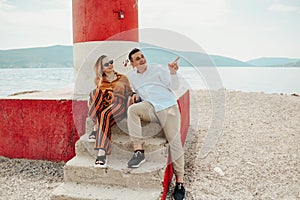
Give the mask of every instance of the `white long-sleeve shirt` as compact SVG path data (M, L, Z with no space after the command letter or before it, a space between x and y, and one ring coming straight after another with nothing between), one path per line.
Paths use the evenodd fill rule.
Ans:
M176 97L172 91L173 87L177 85L177 75L170 75L170 72L168 68L160 65L147 65L146 71L142 74L137 72L136 68L128 73L127 76L133 88L143 101L147 101L151 103L154 107L156 112L160 111L177 104L177 100Z

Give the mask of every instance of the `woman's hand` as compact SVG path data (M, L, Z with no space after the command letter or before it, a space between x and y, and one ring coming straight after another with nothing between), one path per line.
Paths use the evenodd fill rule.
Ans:
M129 105L136 103L139 99L139 96L137 94L133 94L130 98Z

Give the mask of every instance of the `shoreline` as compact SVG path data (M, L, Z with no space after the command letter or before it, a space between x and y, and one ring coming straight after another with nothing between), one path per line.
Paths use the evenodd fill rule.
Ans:
M300 85L299 76L300 72L300 68L265 68L267 67L257 68L225 67L218 68L210 72L210 76L206 75L206 71L199 70L189 67L183 67L179 69L179 74L184 78L187 83L186 86L190 87L194 90L201 89L208 89L207 82L211 82L211 88L214 81L218 87L223 87L227 90L241 91L246 92L262 92L269 94L276 93L281 94L292 94L294 93L300 95L300 88L296 85ZM60 89L64 85L70 87L75 84L73 68L58 68L54 70L50 68L33 68L27 72L21 69L8 71L3 71L2 77L0 76L2 87L0 87L0 98L6 97L11 94L18 92L22 92L32 90L37 90ZM12 81L11 77L15 79Z
M273 92L255 91L246 91L230 89L226 88L222 88L222 89L215 90L201 89L191 89L189 90L193 93L198 92L218 92L222 91L233 92L252 93L256 93L268 95L274 95L291 96L300 97L300 92L299 94L294 92L293 93ZM60 91L64 90L62 87L61 89L41 90L25 90L12 93L7 96L0 96L0 99L4 99L15 98L19 96L20 95L24 95L36 93L43 92L41 93L56 91ZM66 88L64 89L68 90L71 88ZM72 90L73 92L73 89Z
M190 98L196 102L191 104L192 118L191 125L195 131L188 135L185 147L186 168L185 185L187 193L186 199L190 200L207 199L300 199L300 179L299 174L300 152L299 148L300 134L300 100L298 96L275 94L269 94L257 92L245 92L224 90L225 101L216 98L216 106L224 105L224 116L219 127L221 132L218 136L213 130L216 141L215 146L211 147L206 157L201 156L202 149L212 143L207 142L210 126L214 118L212 104L212 95L206 90L193 90ZM47 161L39 161L0 158L0 179L1 183L0 194L4 199L49 199L51 192L63 181L63 163L55 163ZM223 116L217 113L216 117Z

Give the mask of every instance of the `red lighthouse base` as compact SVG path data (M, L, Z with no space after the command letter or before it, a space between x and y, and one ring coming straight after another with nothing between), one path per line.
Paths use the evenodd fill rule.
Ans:
M23 158L44 160L57 161L69 161L75 154L75 143L84 132L85 126L84 119L85 121L87 110L86 105L86 101L75 101L71 100L71 95L62 94L58 91L54 92L40 93L16 96L11 98L0 99L0 138L0 155L11 158Z

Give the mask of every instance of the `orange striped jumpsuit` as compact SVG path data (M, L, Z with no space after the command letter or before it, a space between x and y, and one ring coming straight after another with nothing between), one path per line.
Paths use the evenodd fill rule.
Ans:
M89 99L89 109L88 114L91 119L97 124L96 135L95 150L101 149L105 150L107 154L110 154L111 148L111 128L115 123L120 121L126 117L126 114L128 98L132 93L132 90L128 79L125 75L115 72L118 78L110 83L103 75L103 80L100 87L97 88L90 92Z

